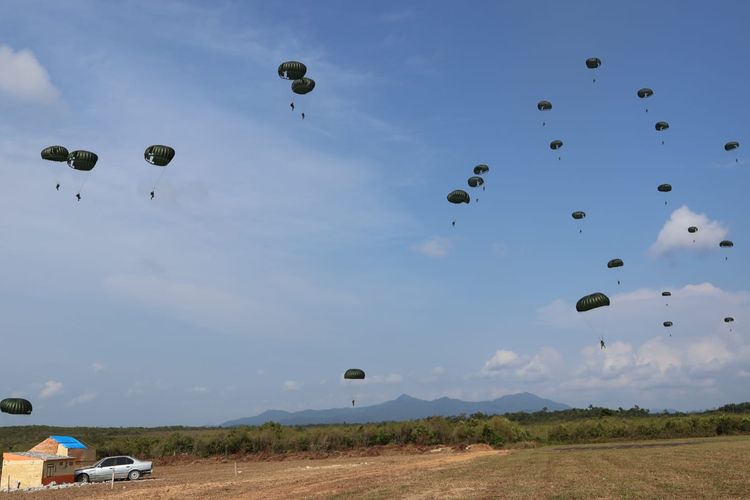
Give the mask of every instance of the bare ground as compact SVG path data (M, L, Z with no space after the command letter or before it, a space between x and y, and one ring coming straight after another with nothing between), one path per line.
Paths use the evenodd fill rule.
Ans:
M59 499L107 498L142 499L199 498L203 499L274 498L549 498L750 498L750 436L733 436L720 438L668 440L633 443L605 443L599 446L505 450L493 450L482 444L465 450L442 448L360 450L343 455L325 458L313 458L309 455L267 457L261 462L257 456L237 460L238 475L234 472L235 460L222 458L201 460L171 459L171 463L155 466L154 478L133 482L116 482L112 490L109 484L27 493L14 493L0 498Z

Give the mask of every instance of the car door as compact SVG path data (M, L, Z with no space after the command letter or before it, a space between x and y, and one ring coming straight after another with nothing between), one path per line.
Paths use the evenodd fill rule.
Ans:
M92 480L103 481L111 479L112 470L116 463L116 457L111 457L104 460L96 469L95 478L91 477Z
M117 462L115 468L115 477L118 479L122 479L127 478L128 475L133 466L134 461L128 457L118 457Z

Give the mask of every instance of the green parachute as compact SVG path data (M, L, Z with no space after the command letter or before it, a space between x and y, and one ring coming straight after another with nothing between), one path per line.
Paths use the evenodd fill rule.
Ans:
M673 326L673 322L671 321L665 321L664 323L663 321L663 326L666 327L671 327Z
M661 132L666 130L670 127L668 122L664 121L660 121L655 124L655 130ZM664 144L664 140L662 140L661 142L662 146Z
M466 191L462 190L454 190L448 194L447 198L449 202L455 204L466 203L470 203L470 196Z
M280 64L278 68L278 74L282 79L291 80L298 80L303 78L306 74L307 68L303 63L296 61L287 61Z
M7 398L0 401L0 411L5 413L19 415L28 415L32 413L32 404L28 400L20 398Z
M95 166L98 160L98 155L92 152L83 150L77 150L69 153L67 161L68 166L76 170L83 171L91 171Z
M538 110L543 111L551 110L552 108L552 103L546 100L542 100L538 102L537 106Z
M732 317L725 317L724 320L725 324L726 323L734 322L734 318Z
M639 89L637 92L637 96L642 99L644 99L652 96L654 93L652 89L644 87L644 88ZM644 111L648 112L648 107L646 107Z
M637 96L642 99L645 98L651 97L654 93L652 89L643 87L637 91Z
M151 145L144 151L144 159L150 164L163 167L168 165L175 156L175 151L171 146L157 145Z
M537 107L539 111L548 111L552 109L552 103L546 100L542 100L538 102ZM546 121L543 121L542 125L546 127Z
M692 226L688 227L688 232L690 233L694 233L698 231L698 228L695 226Z
M657 189L660 192L669 192L672 190L672 186L669 184L662 184L658 186Z
M719 244L720 248L732 248L734 245L734 243L730 240L722 240ZM728 257L725 257L725 261L728 260Z
M607 267L608 269L623 267L624 264L621 258L616 258L609 261L608 260ZM617 284L619 285L622 283L618 279Z
M552 140L550 144L550 149L555 150L557 150L563 147L563 142L560 140Z
M729 141L731 142L727 142L724 146L725 151L731 151L739 148L740 146L739 142L737 141ZM738 162L738 158L735 158L735 161Z
M600 67L602 63L600 59L596 57L590 57L592 58L587 58L585 62L587 68L590 69L594 70ZM593 78L593 83L595 83L597 78Z
M618 258L616 258L611 260L607 263L607 267L610 268L622 267L624 264L622 260Z
M351 368L353 369L348 369L344 374L344 379L365 379L365 373L363 370L356 368Z
M670 297L672 295L671 292L667 291L664 291L660 294L664 297Z
M572 218L578 220L584 219L586 217L586 213L582 211L576 211L572 213Z
M309 78L304 77L302 78L294 80L291 85L291 89L295 94L302 95L306 94L310 92L314 89L316 84L315 81Z
M576 310L579 312L584 312L601 307L610 305L610 300L605 294L598 292L585 296L578 300L576 304Z
M68 149L63 146L56 145L44 148L41 152L42 159L50 161L61 162L67 162L69 155Z
M470 187L475 188L483 185L485 180L481 177L477 176L473 176L469 178L467 182Z
M490 170L488 166L484 164L479 164L473 168L473 173L476 175L481 175L485 174Z

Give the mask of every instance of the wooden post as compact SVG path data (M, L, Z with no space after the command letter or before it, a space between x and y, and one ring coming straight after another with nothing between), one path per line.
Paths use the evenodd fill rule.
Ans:
M234 469L235 475L236 477L238 473L237 470L237 463L235 460L234 465Z
M111 489L113 489L114 485L115 474L115 470L113 466L112 470L111 483Z

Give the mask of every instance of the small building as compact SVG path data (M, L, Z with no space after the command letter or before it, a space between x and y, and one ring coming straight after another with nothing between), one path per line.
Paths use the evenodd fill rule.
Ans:
M88 446L79 440L69 436L55 436L53 435L43 441L28 451L68 457L73 458L77 466L86 465L90 464L96 461L96 448Z
M20 488L30 488L44 486L53 482L57 484L74 482L75 478L76 461L71 457L34 451L26 452L11 452L3 453L2 473L0 477L0 490L12 490Z

